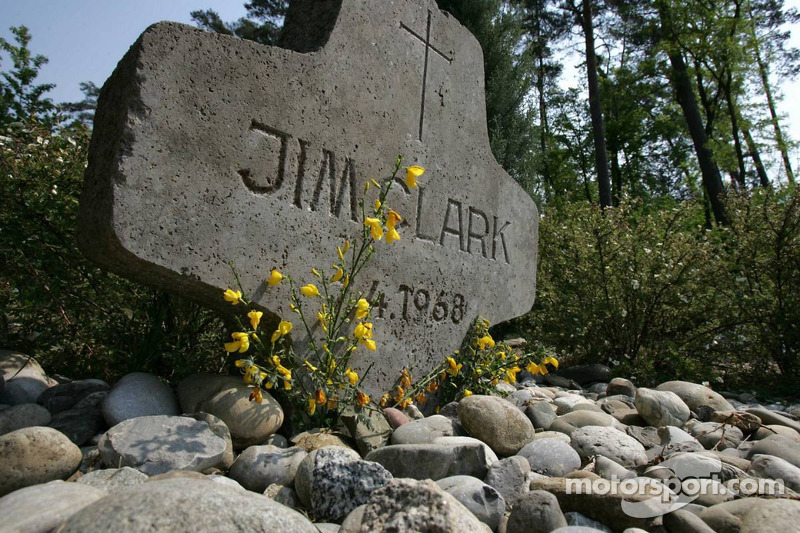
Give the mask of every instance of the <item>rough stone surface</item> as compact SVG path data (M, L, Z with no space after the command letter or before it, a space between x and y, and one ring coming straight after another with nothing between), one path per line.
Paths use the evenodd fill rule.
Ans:
M458 411L459 421L469 435L486 443L500 456L508 456L513 455L525 445L533 440L535 431L531 422L520 410L511 403L503 399L492 396L474 395L465 398L460 401Z
M0 411L0 436L25 427L40 426L47 426L51 419L51 413L46 409L39 405L31 403L15 405Z
M0 498L0 516L2 520L0 527L3 531L31 533L48 533L56 528L73 514L88 505L106 496L106 491L75 483L68 483L60 481L53 482L22 488Z
M571 435L571 445L584 460L594 455L603 455L626 467L635 467L645 464L647 460L644 448L638 441L622 432L610 427L600 426L588 426L576 430Z
M349 436L355 443L358 450L362 455L366 455L373 450L385 446L393 434L391 425L385 416L379 411L369 411L365 414L360 415L351 408L349 408L340 415L340 421ZM365 421L364 416L366 416L368 421Z
M319 518L326 520L340 520L358 506L364 504L373 492L389 483L392 479L392 474L382 466L374 462L361 460L356 453L337 447L326 447L314 451L303 460L296 476L295 485L301 501Z
M539 439L526 445L516 454L527 459L533 472L553 477L562 477L568 473L581 467L581 459L579 455L569 444L557 439Z
M504 499L496 489L476 478L469 476L453 476L436 481L437 485L454 497L482 522L486 524L493 530L497 528L505 512L506 508Z
M655 389L659 391L671 391L678 395L692 411L696 412L702 406L708 406L715 411L722 411L733 410L733 406L722 396L706 386L689 382L681 381L670 381L661 384Z
M714 422L699 422L688 426L691 434L707 449L715 448L721 450L728 448L736 448L742 441L744 437L743 433L738 427L732 426L727 426Z
M529 492L528 479L528 474L531 472L530 465L527 460L519 456L511 456L495 463L490 466L486 476L483 481L497 490L504 499L508 508L514 507L522 496Z
M352 450L352 447L339 435L328 430L313 429L297 434L291 438L291 443L303 449L308 452L328 446L336 446Z
M800 468L781 458L769 455L755 455L747 472L761 478L779 479L783 481L784 485L796 492L800 492Z
M230 470L228 475L248 490L263 493L269 485L276 484L293 487L296 474L301 461L308 455L302 448L295 447L284 449L269 445L262 446L252 446L246 449L237 457Z
M682 427L690 417L690 412L689 408L678 395L670 391L661 391L644 388L636 389L635 406L638 412L648 424L655 427L668 426L673 426Z
M126 466L121 468L111 468L92 471L82 476L75 481L78 483L83 484L107 491L109 493L114 493L126 490L132 487L143 483L148 480L148 476L140 471Z
M137 417L156 415L178 415L180 412L177 400L170 387L157 377L151 374L137 372L128 374L115 383L104 402L102 408L103 415L109 427L116 425L125 420Z
M636 388L634 384L630 380L619 377L615 377L609 381L606 391L607 396L622 395L632 397L634 396Z
M419 444L432 443L436 438L446 436L452 436L456 435L456 421L441 415L433 415L428 417L406 423L395 430L391 436L391 443L395 445L400 444Z
M800 522L800 502L788 500L773 500L758 506L746 515L742 521L740 533L757 533L769 531L780 532L796 531L797 527Z
M434 440L432 444L449 446L463 444L477 444L483 447L486 460L486 467L489 468L494 463L498 461L499 459L492 449L485 443L472 437L460 436L447 436L443 437L439 437Z
M783 435L774 435L756 442L750 449L747 454L747 458L751 458L759 454L770 455L778 457L787 461L800 469L800 444L791 438Z
M0 497L18 489L41 483L67 478L76 471L82 460L81 450L61 433L49 427L29 427L14 431L0 437Z
M508 533L549 533L554 530L568 525L557 500L556 496L545 491L535 490L524 496L510 514L506 531Z
M483 446L478 444L443 445L439 444L411 444L387 446L373 451L364 458L368 461L374 461L380 463L396 477L418 479L429 479L436 480L455 475L470 475L483 480L487 472L486 459Z
M172 416L144 416L127 420L111 428L101 437L98 447L106 465L113 467L131 466L149 475L161 474L173 470L190 470L198 472L219 464L225 455L226 442L212 431L208 424L188 417Z
M124 531L196 531L201 530L223 533L243 533L255 531L316 533L316 527L299 513L273 501L262 495L231 488L211 481L181 478L148 482L121 493L104 498L75 513L65 524L60 533L106 533L112 531L122 531L119 526L124 524Z
M408 533L418 531L427 531L441 533L481 532L489 530L478 519L455 498L443 490L430 480L418 481L407 479L397 479L372 494L366 504L361 521L360 533L370 533L376 531L394 531L400 533Z
M296 321L292 338L300 350L308 345L298 318L288 308L288 283L266 291L264 279L273 266L304 284L312 280L309 266L334 253L344 236L360 230L356 200L370 177L383 178L401 151L407 163L428 168L420 187L408 190L399 184L386 203L403 216L402 240L377 254L358 280L385 293L383 310L375 329L381 357L360 349L352 361L359 374L375 361L366 385L375 398L388 389L405 364L423 375L460 343L478 312L494 324L526 313L534 302L538 219L536 205L495 161L488 141L481 48L475 38L432 0L410 0L382 5L360 0L327 3L297 2L286 18L282 42L284 50L172 23L150 26L120 62L100 95L79 218L79 246L89 258L122 275L222 307L221 290L235 283L228 262L232 261L247 295L271 313L263 317L266 325L280 317ZM415 264L413 269L395 268L401 264Z
M38 397L37 403L46 408L54 415L72 408L79 402L86 397L96 392L107 391L111 388L106 382L98 379L85 379L57 385L46 390Z
M211 414L203 412L196 413L183 414L183 416L207 423L213 433L224 440L226 444L226 448L223 457L216 467L227 471L232 465L235 459L231 434L226 424L219 418Z

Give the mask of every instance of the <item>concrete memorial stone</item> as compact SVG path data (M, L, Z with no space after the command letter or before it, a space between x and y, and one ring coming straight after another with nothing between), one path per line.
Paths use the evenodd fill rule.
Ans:
M406 165L418 164L428 169L417 188L409 189L399 179L386 203L403 216L400 242L377 244L378 252L359 278L359 288L373 299L377 352L359 351L354 367L362 371L375 360L367 390L380 393L393 382L402 366L413 362L417 371L426 371L461 342L473 318L481 314L495 324L528 312L535 296L538 216L535 204L495 161L488 142L481 49L475 38L451 16L437 8L434 1L306 0L293 3L286 19L281 47L270 47L173 23L159 23L147 29L123 58L100 94L81 208L79 242L86 256L121 275L177 292L211 306L223 306L222 289L235 286L230 261L238 273L246 293L265 311L264 320L299 320L288 308L288 286L269 287L264 279L273 267L304 283L312 282L311 266L326 267L345 238L361 230L357 200L369 179L385 177L400 152ZM306 346L301 327L293 328L295 346Z

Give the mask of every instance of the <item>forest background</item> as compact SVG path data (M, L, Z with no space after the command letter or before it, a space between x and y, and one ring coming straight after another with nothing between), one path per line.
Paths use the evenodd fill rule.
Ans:
M781 83L798 75L800 53L788 45L788 29L799 17L780 0L438 0L439 4L473 32L484 49L488 130L496 159L541 206L538 298L531 312L494 332L500 335L523 335L531 343L553 348L566 363L601 362L642 385L673 379L708 381L716 388L753 389L773 395L796 393L800 370L800 196L795 183L797 145L788 136L777 108ZM86 81L82 102L54 104L47 96L52 86L36 81L45 59L29 49L30 33L16 26L13 38L1 41L0 84L0 346L36 356L49 370L75 378L96 377L112 380L130 371L150 371L173 381L200 370L219 371L227 362L219 347L225 324L209 311L180 298L121 279L89 264L74 246L74 230L98 86ZM226 22L212 10L193 11L192 18L199 27L269 44L280 44L279 32L288 4L280 0L256 0L245 3L246 17ZM581 42L580 87L564 88L559 50L565 42Z

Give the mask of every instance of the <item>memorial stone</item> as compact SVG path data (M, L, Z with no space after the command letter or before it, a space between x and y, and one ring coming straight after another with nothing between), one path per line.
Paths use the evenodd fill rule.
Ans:
M304 284L314 281L310 267L324 268L334 260L336 246L362 229L358 200L370 178L384 178L400 153L406 164L426 167L417 188L408 188L399 178L386 203L403 216L398 243L377 242L377 252L358 280L358 289L373 299L377 352L358 349L354 367L362 371L375 361L366 390L376 393L388 388L404 365L413 364L416 372L426 371L459 345L473 320L480 313L494 324L526 313L534 303L538 217L534 202L494 159L488 142L481 47L471 34L432 0L327 0L294 2L288 13L280 47L271 47L174 23L155 23L138 38L102 89L96 115L80 215L79 243L86 256L116 273L231 311L222 298L223 289L235 286L230 261L252 301L265 312L264 321L299 320L288 308L288 284L270 287L265 278L274 267ZM296 322L292 339L301 350L307 340ZM375 189L365 199L371 205Z

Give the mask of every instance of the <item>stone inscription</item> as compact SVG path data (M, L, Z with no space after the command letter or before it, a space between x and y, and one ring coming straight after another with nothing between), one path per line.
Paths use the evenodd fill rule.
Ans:
M444 323L460 324L467 315L468 303L465 295L443 291L436 291L422 287L415 288L401 283L392 297L379 290L379 285L377 281L372 284L368 297L373 304L377 313L375 318L393 320L401 318L405 321L412 321L431 324Z
M246 135L249 152L246 165L239 165L238 173L246 187L256 194L276 193L287 179L290 187L293 182L293 206L359 222L357 184L365 181L358 179L355 158L337 156L332 150L312 147L309 142L302 139L294 139L292 135L253 121ZM413 237L421 241L511 264L505 232L511 223L481 209L454 198L448 198L445 209L431 217L426 211L425 188L420 185L416 191L416 220ZM421 221L431 219L442 222L431 228L421 228ZM402 188L407 194L411 193L399 179L394 188ZM260 141L252 142L254 131ZM289 157L290 150L294 150L297 156ZM259 168L255 167L254 161L262 161ZM256 153L252 150L262 150L263 154Z

